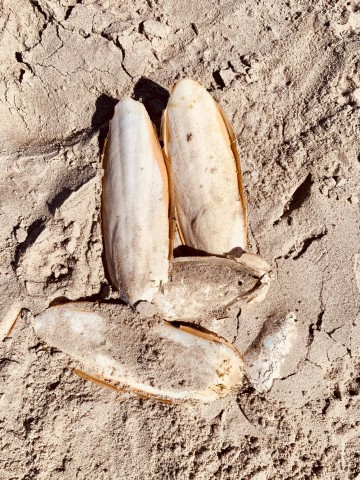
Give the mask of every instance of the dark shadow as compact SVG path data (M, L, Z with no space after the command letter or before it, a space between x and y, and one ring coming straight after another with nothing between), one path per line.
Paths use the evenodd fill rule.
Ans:
M226 254L224 252L224 255L211 253L185 245L180 245L173 250L173 254L174 258L181 257L195 257L202 256L200 257L212 256L222 258L226 255L229 258L233 257L238 258L245 252L241 247L236 247L234 248Z
M101 127L111 119L114 113L115 106L118 102L118 100L105 94L101 94L97 99L95 103L96 110L95 111L92 118L92 127L97 128Z
M216 71L214 71L212 75L218 87L222 90L225 88L225 84L220 74L220 71L218 70Z
M163 111L166 107L170 94L166 89L148 78L141 77L136 84L134 88L133 98L142 102L144 105L151 119L157 130L158 134L160 133L161 116Z
M99 135L98 139L99 149L102 153L104 145L108 132L108 123L111 119L113 117L115 105L118 103L118 100L105 94L101 94L97 99L95 103L95 111L93 115L91 124L94 130L99 129Z
M42 233L46 226L46 217L42 217L34 221L27 229L27 235L24 241L18 244L15 251L14 259L11 263L13 269L15 272L20 263L20 261L27 249L33 245L41 233Z
M56 210L56 209L60 207L67 199L72 194L74 190L70 188L66 187L59 192L55 195L51 201L47 202L46 201L49 211L53 216Z
M300 185L296 189L293 194L288 204L287 209L284 216L288 216L294 211L299 209L309 197L311 192L310 192L313 182L310 172Z
M127 305L128 304L119 298L109 298L110 290L111 292L110 286L105 282L100 283L100 288L99 292L89 296L76 298L76 302L86 302L103 303L123 305ZM52 300L49 305L50 307L69 304L75 301L70 299L65 296L61 296Z
M181 257L199 257L210 256L212 255L204 251L196 249L192 247L185 245L180 245L173 250L173 254L174 258Z
M245 253L245 251L240 247L234 247L234 248L230 250L227 254L229 257L240 258L243 253Z

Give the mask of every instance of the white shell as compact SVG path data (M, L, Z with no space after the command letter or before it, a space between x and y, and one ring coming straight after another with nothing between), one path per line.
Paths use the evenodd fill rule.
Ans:
M86 303L72 303L64 306L51 308L36 317L34 327L35 333L47 343L70 355L79 362L86 373L98 376L128 390L166 400L194 400L211 401L224 396L242 384L244 368L243 361L235 348L213 333L203 333L187 327L177 328L161 320L145 318L134 314L130 308L118 305Z
M223 255L239 247L246 249L246 209L244 196L242 190L240 163L236 148L234 135L229 124L220 108L203 86L190 79L185 79L178 82L171 93L168 105L163 118L163 135L165 150L170 162L172 179L174 186L174 195L178 226L182 239L186 245L213 254Z
M105 173L103 184L103 229L106 259L109 275L114 286L119 289L122 299L132 305L141 300L151 301L154 294L168 280L169 230L168 210L169 206L169 196L168 179L163 155L154 128L144 107L141 103L128 98L116 104L114 116L110 123L110 129L104 157Z
M274 323L270 321L265 322L261 331L253 343L244 355L246 375L248 379L258 392L262 393L270 390L273 384L274 380L280 378L281 369L287 355L290 351L296 336L296 316L292 311L284 319Z

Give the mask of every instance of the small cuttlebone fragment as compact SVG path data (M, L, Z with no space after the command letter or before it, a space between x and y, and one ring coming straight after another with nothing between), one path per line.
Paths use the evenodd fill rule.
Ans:
M211 401L224 396L242 385L244 371L242 358L234 347L216 334L200 331L187 326L176 327L159 319L142 318L126 306L78 302L50 308L35 318L34 328L36 335L48 344L59 349L80 363L85 372L116 385L120 388L144 395L172 401L191 400Z
M110 278L115 287L120 291L121 298L132 305L141 300L151 301L154 294L168 278L169 234L169 192L168 177L164 159L155 130L143 105L127 97L116 105L114 115L110 123L110 127L104 155L104 169L102 209L103 219L103 231L106 261Z
M21 315L22 307L21 303L17 301L13 301L10 305L6 311L0 319L0 342L5 338L10 335L20 315Z
M276 322L269 321L265 323L262 329L252 345L249 348L244 355L245 369L246 376L255 389L260 393L269 391L275 379L279 378L282 366L285 360L286 355L289 353L296 335L296 317L294 313L289 313L284 319Z
M193 248L217 255L224 255L237 248L245 249L247 244L246 219L246 205L242 187L241 168L234 134L230 125L221 109L204 87L190 79L183 79L177 83L171 93L167 108L163 114L162 134L166 154L169 160L173 184L176 215L180 235L184 244Z

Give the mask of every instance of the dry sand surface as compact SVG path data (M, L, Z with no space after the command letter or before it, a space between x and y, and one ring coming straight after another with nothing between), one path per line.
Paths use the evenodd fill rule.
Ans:
M267 0L198 1L130 0L2 0L0 23L0 183L0 229L1 243L0 312L2 320L20 305L27 309L10 336L0 346L0 480L65 479L109 480L118 479L248 479L360 479L360 319L359 308L360 270L359 202L360 158L360 10L356 2L335 0L314 2L307 0L278 2ZM290 311L296 312L298 337L270 393L259 394L248 384L241 391L209 405L167 405L103 389L70 373L71 358L40 343L31 329L31 317L45 310L54 300L103 300L115 297L104 271L100 219L101 151L116 101L128 94L143 101L156 125L175 81L186 76L199 80L219 101L233 124L243 165L245 190L249 209L249 247L269 261L277 276L263 305L219 321L218 330L244 352L267 319L279 319ZM185 358L190 371L192 358Z

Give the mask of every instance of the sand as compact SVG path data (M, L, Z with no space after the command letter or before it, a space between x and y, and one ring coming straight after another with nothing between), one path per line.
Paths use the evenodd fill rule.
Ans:
M0 23L0 200L1 275L0 280L0 328L21 305L26 311L0 349L0 479L23 479L197 479L251 480L282 479L360 479L360 298L359 173L360 69L360 13L354 2L206 1L100 1L36 0L14 2L2 0ZM31 318L55 302L80 299L107 300L115 298L104 269L100 219L101 151L116 100L128 95L143 101L157 127L170 90L176 80L188 76L200 81L221 104L234 126L244 172L244 185L249 211L249 248L270 262L277 276L264 303L219 322L219 332L245 352L266 321L282 319L290 310L296 312L298 334L295 344L270 392L259 394L248 384L237 393L207 405L167 405L105 389L77 377L68 368L75 365L68 356L41 343L32 332Z

